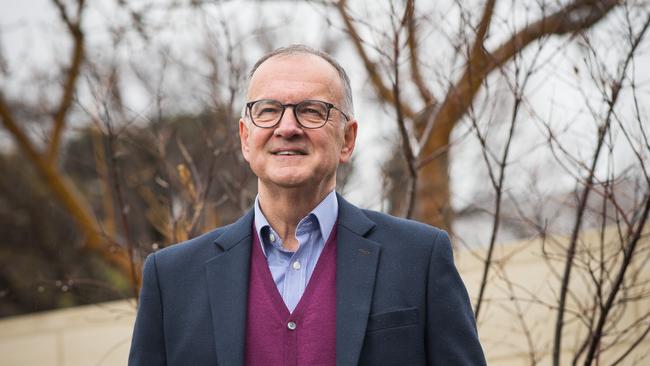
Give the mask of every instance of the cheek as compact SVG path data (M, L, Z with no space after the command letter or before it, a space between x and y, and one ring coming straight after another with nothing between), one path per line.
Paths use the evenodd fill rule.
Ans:
M266 131L260 130L255 130L247 136L246 145L247 143L247 149L249 150L249 154L256 153L256 154L260 153L263 149L267 140L267 136L265 134Z

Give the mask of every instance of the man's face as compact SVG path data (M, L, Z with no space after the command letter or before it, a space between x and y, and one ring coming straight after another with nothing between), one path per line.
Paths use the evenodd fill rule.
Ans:
M287 107L281 121L273 128L260 128L251 123L249 116L241 119L239 127L243 156L259 179L259 183L267 188L306 188L318 191L329 191L335 187L337 165L348 161L354 148L357 126L356 121L351 120L346 123L345 118L335 109L331 110L328 122L323 127L316 129L305 129L296 121L292 108ZM277 55L262 63L252 77L249 87L247 100L273 99L285 104L295 104L308 99L325 101L342 108L342 85L336 70L326 61L314 55L308 54Z

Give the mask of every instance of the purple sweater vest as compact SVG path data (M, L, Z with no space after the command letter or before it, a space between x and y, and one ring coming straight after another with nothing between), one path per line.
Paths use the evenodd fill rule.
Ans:
M278 291L261 248L258 236L253 228L253 247L251 251L247 313L245 354L247 366L334 366L336 361L336 225L322 252L306 288L293 313L289 312Z

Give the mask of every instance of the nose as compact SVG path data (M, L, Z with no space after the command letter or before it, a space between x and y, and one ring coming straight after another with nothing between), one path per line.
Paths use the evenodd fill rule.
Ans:
M293 106L287 106L281 119L276 127L274 131L274 135L285 138L291 138L295 136L302 135L304 132L302 128L296 119Z

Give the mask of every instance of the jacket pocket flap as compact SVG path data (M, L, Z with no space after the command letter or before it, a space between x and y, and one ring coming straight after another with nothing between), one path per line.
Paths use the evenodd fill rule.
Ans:
M415 324L418 322L418 307L413 307L411 308L406 308L387 312L372 314L369 317L367 328L367 331L372 331Z

